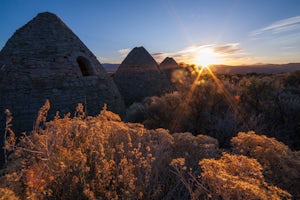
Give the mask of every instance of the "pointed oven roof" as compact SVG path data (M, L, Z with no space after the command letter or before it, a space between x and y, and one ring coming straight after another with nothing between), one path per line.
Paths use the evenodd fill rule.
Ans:
M126 105L131 105L135 101L140 101L146 97L160 95L168 91L170 86L170 82L168 81L166 76L160 70L158 65L151 55L147 51L144 47L135 47L127 56L121 64L116 72L114 79L124 100Z
M172 69L178 67L178 65L176 61L171 57L167 57L161 62L160 67L160 69L163 70Z
M172 78L172 72L177 69L180 69L178 64L177 63L174 59L170 57L166 57L160 64L159 66L162 71L166 74L169 80L173 79Z
M25 25L16 31L12 37L7 42L0 54L0 62L4 62L7 66L11 64L14 68L20 65L24 68L33 65L37 66L38 65L47 63L48 67L57 68L57 64L64 64L72 62L76 64L76 60L75 56L81 55L89 58L93 65L97 65L93 68L95 74L101 73L105 73L104 68L99 63L93 54L83 43L67 26L61 19L54 14L47 12L39 14ZM55 70L71 71L67 68L60 68ZM78 74L81 75L77 68L73 73L77 70ZM30 70L32 74L35 71ZM60 71L56 71L57 75Z

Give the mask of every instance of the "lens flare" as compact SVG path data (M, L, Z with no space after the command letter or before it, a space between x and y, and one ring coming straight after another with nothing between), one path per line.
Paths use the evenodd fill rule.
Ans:
M177 111L176 117L173 122L170 131L172 132L176 131L178 127L179 126L181 121L184 116L183 114L184 112L188 107L193 96L194 92L196 88L199 84L200 76L201 78L204 67L198 67L199 70L196 77L193 82L185 98L185 101L180 104L178 108L178 113Z
M230 107L236 116L239 112L240 112L236 101L234 96L225 88L223 84L212 71L208 66L204 67L204 66L201 67L197 66L197 75L194 80L190 87L188 92L184 99L186 100L180 104L178 108L178 113L177 111L176 117L173 122L170 130L172 132L176 131L178 127L179 127L182 120L185 116L183 114L186 109L188 109L190 103L194 94L196 87L201 87L201 82L200 78L204 75L204 70L208 72L207 73L212 79L215 83L229 104Z

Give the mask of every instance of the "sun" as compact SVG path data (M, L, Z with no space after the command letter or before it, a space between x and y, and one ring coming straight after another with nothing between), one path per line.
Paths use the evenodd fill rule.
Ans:
M198 66L206 67L206 68L213 64L215 64L219 63L218 56L211 48L206 48L204 49L200 49L197 53L194 59L194 63Z

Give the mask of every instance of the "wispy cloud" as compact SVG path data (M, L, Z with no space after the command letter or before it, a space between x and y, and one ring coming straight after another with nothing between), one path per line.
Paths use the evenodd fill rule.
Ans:
M211 44L207 45L195 45L189 46L181 50L174 52L165 53L161 53L157 54L158 53L152 54L155 59L159 62L160 62L166 57L173 57L176 61L181 62L192 63L195 58L199 53L200 51L204 49L210 48L214 45Z
M241 50L239 46L239 43L229 43L231 44L227 44L219 46L214 47L214 52L224 54L232 54L240 51Z
M292 31L300 28L300 16L296 16L294 17L293 17L277 21L265 27L251 32L250 35L251 36L256 36L264 33L270 31L275 34L288 31Z
M132 49L126 48L125 49L121 49L117 51L121 54L122 59L123 58L125 58L131 50Z
M171 57L171 55L167 53L154 53L152 54L151 54L156 61L160 63L161 62L167 57Z
M231 56L236 56L242 52L241 48L239 47L240 43L230 43L226 44L218 44L220 45L215 44L195 45L189 46L181 50L175 52L163 53L155 53L151 55L159 62L161 62L164 58L168 57L172 57L178 62L193 63L197 57L201 56L201 54L203 54L207 53L207 51L211 52L217 58L223 59L227 58Z

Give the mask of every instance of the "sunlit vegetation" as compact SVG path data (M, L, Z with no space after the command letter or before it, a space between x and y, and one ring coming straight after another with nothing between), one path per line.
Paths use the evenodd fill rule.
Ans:
M130 199L135 197L144 198L148 195L151 173L151 167L155 159L152 155L158 151L155 142L163 142L163 136L170 137L168 133L166 134L161 133L157 138L158 141L154 139L147 142L142 141L148 139L151 131L145 131L142 125L134 124L130 124L126 125L121 122L119 116L108 111L104 108L97 117L91 117L85 116L82 105L78 105L74 118L71 119L68 115L62 118L58 116L52 121L45 124L46 128L40 125L34 129L30 136L24 135L17 145L9 137L6 144L7 149L10 153L10 155L6 170L6 175L2 177L1 183L7 187L12 189L20 198L30 197L30 199L40 199L48 197L56 199L82 199L86 198L93 199L100 197L111 199L122 198ZM42 120L49 105L48 102L41 110L38 120ZM45 123L42 121L38 121L38 124Z
M191 199L220 199L262 199L277 199L279 200L284 198L288 199L291 197L289 193L281 189L274 186L269 186L264 179L262 172L263 169L259 162L254 159L249 158L245 156L226 154L225 152L220 159L203 159L198 163L202 170L200 174L195 173L191 170L188 171L184 163L184 158L174 159L171 164L175 168L175 173L180 178L187 188L190 194Z
M232 148L226 150L233 154L224 153L225 150L219 148L218 140L206 135L200 135L194 136L188 132L171 134L165 129L147 130L143 124L122 122L119 116L109 111L104 107L98 116L93 117L85 115L83 106L79 104L72 118L69 114L61 118L58 113L53 120L46 122L46 116L51 104L47 101L40 111L35 127L30 135L23 134L18 144L10 125L12 119L8 111L6 138L6 146L7 162L1 171L0 182L0 193L3 199L163 199L167 198L178 199L290 199L292 195L298 195L299 181L299 152L294 152L285 145L273 138L257 135L253 132L240 133L231 140Z
M12 125L13 120L11 112L6 109L6 127L4 131L5 145L5 163L0 176L0 199L267 199L299 199L300 178L299 127L300 115L299 72L288 74L264 75L253 74L245 75L214 75L210 70L186 65L184 69L174 72L173 81L176 87L173 92L158 96L149 97L128 107L124 123L118 115L107 110L106 105L97 116L87 116L83 105L79 103L74 113L61 116L58 112L54 119L47 120L47 114L50 108L49 100L40 110L36 121L31 132L16 138Z
M299 181L300 173L300 152L298 151L295 152L290 150L289 147L273 138L269 138L263 135L261 136L255 134L255 133L251 131L246 133L241 132L235 137L231 139L233 153L240 154L253 158L254 158L263 166L265 179L272 184L288 190L297 196L300 195L299 187L300 189L300 179Z
M194 66L186 66L183 70L178 71L174 73L174 81L176 84L177 90L159 97L148 97L144 101L135 103L127 109L126 121L143 123L148 128L153 128L162 127L174 132L181 132L188 131L194 134L204 133L218 139L220 146L227 148L230 146L230 138L234 136L240 131L244 131L253 130L257 132L264 133L283 142L293 149L299 150L300 144L300 128L299 124L300 118L300 97L299 82L300 78L299 73L266 75L262 74L234 75L215 75L204 70L199 77L199 70Z

